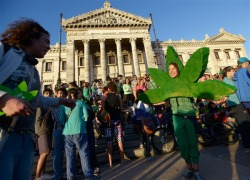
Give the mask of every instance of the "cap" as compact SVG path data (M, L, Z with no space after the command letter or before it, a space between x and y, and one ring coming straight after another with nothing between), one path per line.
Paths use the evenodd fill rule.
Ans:
M241 64L245 62L249 62L249 59L245 57L242 57L238 59L238 64Z

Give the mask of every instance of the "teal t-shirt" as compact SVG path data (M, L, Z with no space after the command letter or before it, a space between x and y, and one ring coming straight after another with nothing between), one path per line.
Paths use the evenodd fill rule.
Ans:
M91 98L90 97L90 89L88 87L84 87L83 90L83 96L87 99Z
M60 107L60 122L65 123L64 129L63 130L63 134L66 135L72 135L82 133L87 133L86 127L86 123L89 115L88 116L88 112L87 107L85 102L81 100L77 100L76 102L76 106L75 107L70 114L70 116L69 117L70 108L63 106Z
M234 93L229 95L228 99L227 104L229 107L232 106L239 104L240 104L239 98L238 97L236 93L237 92ZM234 81L226 77L223 79L223 83L224 82L233 86L235 86L234 83Z

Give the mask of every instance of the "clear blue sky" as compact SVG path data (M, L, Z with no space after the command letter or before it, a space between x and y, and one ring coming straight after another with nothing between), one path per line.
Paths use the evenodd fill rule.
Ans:
M207 33L210 37L219 33L219 29L222 27L228 32L235 34L241 34L246 40L245 46L248 56L250 57L250 0L110 0L112 7L118 9L137 15L148 18L150 13L152 13L153 20L157 38L162 41L168 40L170 38L173 40L179 40L183 38L185 40L190 40L193 38L197 40L203 40ZM60 13L63 13L63 18L67 19L102 7L105 0L0 0L0 33L4 31L9 23L22 17L26 17L31 18L37 21L51 33L51 45L53 45L59 41L60 17ZM63 31L62 36L62 44L65 44L65 34ZM151 27L151 37L154 41L153 29Z

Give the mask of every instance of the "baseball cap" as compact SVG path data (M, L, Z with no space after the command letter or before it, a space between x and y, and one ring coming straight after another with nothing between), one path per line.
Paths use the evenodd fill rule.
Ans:
M238 64L241 64L245 62L249 62L249 59L245 57L242 57L238 59Z

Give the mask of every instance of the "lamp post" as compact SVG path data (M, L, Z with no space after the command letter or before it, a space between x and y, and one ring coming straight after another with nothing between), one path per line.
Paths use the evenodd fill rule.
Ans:
M59 44L59 60L58 73L57 86L56 84L58 90L59 86L60 88L61 82L60 72L61 68L61 42L62 28L62 13L60 13L60 29Z
M158 55L160 55L159 46L159 40L157 39L155 30L153 20L152 15L150 12L150 17L152 22L153 32L154 32L155 42L157 53L157 62L158 60L157 65L159 63L161 68L163 69L163 68L160 56Z

